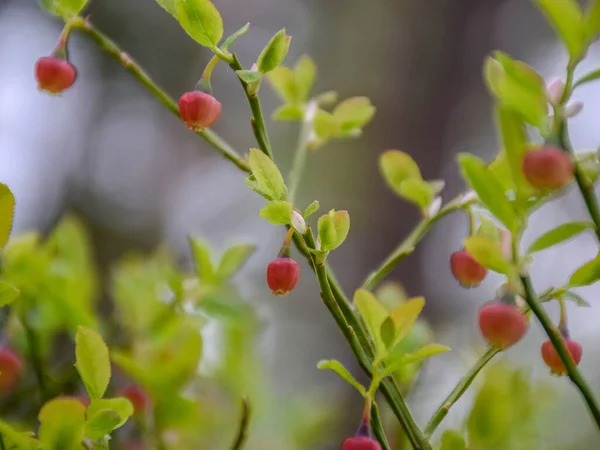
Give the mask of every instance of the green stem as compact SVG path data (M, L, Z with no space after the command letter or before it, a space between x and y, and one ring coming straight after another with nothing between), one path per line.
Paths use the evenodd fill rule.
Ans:
M43 404L50 398L48 393L41 355L40 355L37 337L34 330L30 325L24 313L22 314L20 320L26 335L28 348L28 356L34 371L41 396Z
M566 346L563 338L559 330L553 323L548 315L537 299L531 280L528 275L521 275L520 277L524 290L525 296L525 300L543 327L549 339L556 350L567 371L569 377L581 393L598 427L600 428L600 408L594 395L591 389L572 358Z
M249 88L250 85L240 78L240 82L244 89L252 114L251 124L255 137L260 148L266 155L273 159L273 155L263 115L259 98L256 92L252 92ZM234 60L230 63L230 67L235 71L244 69L235 54L232 54Z
M306 109L302 123L291 171L288 178L289 182L289 186L288 201L292 204L294 204L304 169L307 157L309 143L313 133L315 112L317 111L317 103L311 100L306 107Z
M231 448L233 450L238 450L242 449L247 439L249 424L251 413L251 408L249 400L244 396L242 399L242 410L239 421L236 437L233 444Z
M152 418L153 432L154 442L156 450L166 450L167 447L163 439L162 432L162 427L158 418L157 411L155 408L153 411Z
M0 432L0 450L6 450L6 448L2 434Z
M458 401L467 390L480 372L500 351L500 349L490 348L485 354L481 356L474 366L470 369L468 373L463 376L459 382L434 413L425 428L424 432L427 437L431 437L432 435L443 420L447 415L452 406Z
M382 425L383 423L379 411L379 409L375 401L373 401L371 407L371 425L375 436L378 442L380 443L383 450L390 450L390 446L386 436L385 431Z
M442 218L456 211L462 210L466 208L476 200L472 200L462 201L463 195L460 195L445 206L436 214L429 218L424 218L387 258L381 265L366 278L361 287L367 290L373 290L396 266L400 262L414 251L415 246L420 242L434 224Z
M70 22L72 27L80 30L93 39L104 51L115 59L141 83L159 101L170 111L176 116L180 118L178 106L175 100L171 97L151 79L149 75L128 55L121 50L115 43L102 33L93 27L89 21L79 17L77 17ZM238 167L245 172L250 172L250 168L244 159L238 155L236 151L219 136L208 128L207 129L197 132L202 138Z

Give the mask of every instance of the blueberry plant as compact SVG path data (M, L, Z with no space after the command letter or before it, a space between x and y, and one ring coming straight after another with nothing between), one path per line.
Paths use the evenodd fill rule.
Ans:
M313 221L320 202L300 206L296 200L307 158L332 140L359 138L376 111L367 97L354 97L339 102L335 91L312 95L316 67L311 57L303 56L291 67L283 64L292 40L283 29L275 34L248 68L232 48L250 28L248 23L223 40L223 19L210 0L156 0L193 39L213 53L197 85L175 102L135 61L84 17L87 0L41 0L42 8L66 23L52 54L38 59L34 71L40 90L56 95L76 86L77 70L66 50L73 32L86 34L128 71L189 128L240 169L249 188L266 200L258 214L271 224L286 229L281 251L266 268L266 283L275 296L285 296L296 287L301 269L292 256L305 258L315 276L323 302L369 380L364 386L337 359L319 361L317 368L333 371L361 395L365 403L357 433L342 442L342 450L373 450L397 448L443 449L535 448L523 426L536 418L533 399L541 394L524 373L500 366L486 373L463 429L435 434L442 421L483 370L497 355L521 341L533 322L542 326L549 339L542 344L540 356L553 374L570 378L600 429L600 405L578 367L584 349L569 332L565 302L589 306L573 289L600 281L600 256L583 263L562 286L551 286L537 294L528 272L534 255L589 230L600 239L600 212L593 185L600 174L600 158L597 152L575 152L569 139L568 122L583 106L570 100L578 87L600 78L600 69L578 78L574 73L592 43L600 36L600 0L591 0L584 10L576 0L533 0L567 47L569 58L565 79L547 83L533 68L499 51L486 59L483 74L493 99L499 142L497 156L489 163L471 154L460 153L457 160L468 190L447 202L442 201L443 181L424 179L415 161L405 152L389 149L378 160L384 181L400 197L414 204L422 214L421 222L361 284L350 299L338 283L327 257L345 242L351 228L349 211L332 209ZM251 245L237 245L225 250L217 264L209 245L200 239L189 238L196 271L190 275L177 266L165 248L148 258L130 254L113 269L109 294L113 308L99 313L97 302L102 296L85 229L77 219L67 216L48 237L30 233L9 239L15 202L9 187L0 184L0 244L3 248L0 288L4 340L0 352L0 449L155 449L224 448L241 449L260 425L261 407L252 412L256 397L264 404L270 395L254 348L259 328L254 311L243 301L232 280L255 248ZM431 331L420 317L425 301L423 297L406 298L399 285L383 281L400 261L408 257L436 221L455 212L465 212L471 225L460 249L448 256L451 273L464 288L477 287L491 270L504 276L495 298L481 306L477 319L483 339L489 347L439 405L424 426L418 424L404 399L424 360L451 349L432 341ZM229 65L248 101L251 127L257 147L240 154L209 128L221 116L221 104L210 86L215 65ZM539 236L524 252L521 240L531 214L570 189L578 189L589 211L589 221L568 222ZM272 113L273 120L299 122L299 135L292 168L287 178L279 170L258 95L264 82L270 84L284 103ZM334 419L326 416L306 418L307 404L290 400L282 407L276 442L253 444L258 448L308 448L318 445L311 430ZM210 319L221 324L223 354L217 368L204 375L203 332ZM486 433L476 426L492 416L488 408L510 404L511 412L503 423L511 432ZM384 421L383 409L394 415L401 438L388 440L395 425ZM548 315L543 303L558 302L561 313L557 323ZM219 400L223 392L240 400L234 407Z

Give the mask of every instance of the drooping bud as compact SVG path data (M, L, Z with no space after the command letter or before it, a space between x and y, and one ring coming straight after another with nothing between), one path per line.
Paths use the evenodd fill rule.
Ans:
M4 348L0 350L0 392L5 392L13 387L21 376L23 369L23 364L19 355L8 349Z
M473 256L464 249L452 254L450 260L451 270L454 276L460 283L464 287L468 288L478 286L487 275L487 269L477 262Z
M546 87L548 99L550 103L555 105L559 104L561 100L564 93L565 88L565 84L560 78L555 78L548 83Z
M512 304L497 301L493 301L482 306L479 311L479 328L485 340L493 347L503 350L512 346L521 340L528 330L529 324L526 315Z
M349 438L344 441L342 446L342 450L381 450L380 444L375 440L369 437L361 436L355 436Z
M208 93L200 91L191 91L185 93L180 97L178 106L181 117L187 127L195 131L200 131L211 126L219 117L221 113L221 103Z
M291 216L291 224L296 231L303 235L305 234L307 230L306 223L304 219L301 214L295 211L292 211Z
M547 191L558 190L568 185L572 180L574 176L574 165L570 156L565 152L557 147L545 146L537 150L531 150L524 155L523 162L523 173L530 184L535 188Z
M39 58L35 65L35 75L39 89L43 90L52 94L58 94L70 88L74 83L77 76L77 72L74 66L65 59L60 58L53 56Z
M584 105L582 101L576 101L569 104L565 107L564 114L565 118L572 118L579 114L583 109Z
M267 275L266 277L268 286L276 296L284 296L294 289L299 279L300 273L300 268L297 262L288 256L280 256L269 264L267 268Z
M142 414L147 411L150 407L150 400L147 393L144 389L137 385L129 385L121 391L121 395L126 398L132 403L134 410L135 414Z
M545 363L550 369L552 374L559 375L567 375L567 370L551 341L547 340L542 344L541 351L542 357ZM564 342L572 358L576 365L579 365L582 357L582 345L568 338L565 338Z

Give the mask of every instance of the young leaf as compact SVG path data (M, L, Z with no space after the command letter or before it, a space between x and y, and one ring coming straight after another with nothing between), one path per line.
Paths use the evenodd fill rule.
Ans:
M402 303L391 312L390 316L394 322L396 332L392 347L398 344L408 334L421 312L425 304L425 299L422 297L417 297Z
M577 1L578 0L535 0L535 2L542 11L559 36L566 45L572 60L577 61L585 54L587 43L587 30L584 15Z
M102 398L108 386L111 376L111 369L108 349L101 336L93 330L79 326L75 337L76 347L76 367L84 384L90 398L93 400Z
M367 327L372 337L378 355L383 356L385 348L380 332L381 326L386 318L388 317L388 313L384 306L380 304L373 294L368 291L363 289L360 289L355 292L354 298L354 302L364 320Z
M396 326L391 316L388 316L381 325L380 332L382 340L386 348L391 348L394 344L396 333Z
M111 433L118 425L121 420L120 415L115 411L108 409L101 409L92 414L88 414L88 419L85 426L85 436L95 440L101 439L106 435Z
M263 197L268 200L273 200L273 199L269 193L268 193L260 187L257 181L255 176L251 174L251 175L247 177L244 181L244 182L250 189Z
M216 272L211 259L210 249L207 243L198 238L189 237L190 243L197 276L202 283L209 284L214 284L217 280Z
M173 6L175 17L186 32L201 45L211 48L215 48L221 39L223 32L223 24L221 16L218 10L210 0L175 0Z
M170 14L174 16L175 16L175 6L174 4L176 0L156 0L157 3L162 7Z
M496 217L511 231L516 230L518 221L515 210L506 196L501 186L492 174L486 167L482 160L473 155L465 153L460 153L458 159L462 174L465 179L477 194L482 203L489 209L492 214Z
M287 189L282 176L275 163L266 155L258 149L251 149L249 156L249 163L253 174L260 188L270 195L275 200L286 200L287 196Z
M67 398L57 398L46 403L42 408L38 417L40 424L38 435L44 450L77 450L81 449L84 435L86 407L79 400Z
M286 201L271 201L264 206L259 212L259 216L265 219L271 223L277 225L285 225L290 224L291 216L293 209L292 205Z
M118 414L119 420L113 429L118 428L125 424L129 417L133 415L134 411L132 403L127 398L121 397L116 397L116 398L92 400L87 410L88 418L94 416L100 411L110 410Z
M495 242L501 242L501 234L498 228L490 218L483 214L479 214L479 226L476 231L476 236L481 236Z
M366 390L348 371L339 361L335 360L323 360L318 363L317 367L321 370L331 370L356 389L362 396L366 396Z
M345 100L338 105L337 105L333 112L333 116L340 125L342 131L344 131L363 127L371 120L375 113L375 108L367 97L355 97Z
M568 283L569 287L585 286L590 285L600 280L600 252L593 260L589 261L576 270L571 276Z
M383 153L379 159L380 170L389 187L402 197L401 186L404 181L414 178L418 179L422 179L420 170L418 166L411 156L401 151L395 150L388 150Z
M0 182L0 248L5 246L9 238L12 228L14 212L15 202L14 196L8 186Z
M224 51L228 50L231 45L240 37L247 33L249 29L250 25L250 23L246 23L246 24L226 38L225 40L221 46L221 50L225 50Z
M4 281L0 281L0 307L5 306L13 302L20 295L20 291L16 287L9 283Z
M465 240L464 245L465 249L481 264L488 269L504 274L510 274L512 267L512 265L505 257L499 243L490 240L481 236L470 236Z
M304 106L300 105L292 104L285 104L273 110L272 117L273 120L284 121L301 121L304 117Z
M334 116L330 113L326 111L319 109L315 116L314 123L314 127L316 135L323 140L327 140L333 137L339 130L339 124L336 120Z
M563 298L567 300L572 301L580 307L591 307L591 305L584 299L579 295L572 291L566 290L562 295Z
M18 431L6 423L0 420L0 433L8 450L14 448L18 450L39 450L41 446L40 442L30 437L28 433L23 433Z
M570 222L559 226L545 233L537 239L529 248L527 253L532 253L540 251L566 241L588 229L594 229L595 225L590 222Z
M41 4L44 9L50 13L55 15L59 15L65 20L69 19L80 14L87 5L89 0L41 0Z
M406 354L398 354L394 359L390 358L387 365L383 371L381 376L385 376L399 370L402 366L417 362L430 357L433 356L450 351L450 348L439 344L427 344L415 352Z
M261 80L263 76L263 73L250 70L237 70L236 73L241 80L248 84L251 84Z
M303 55L298 60L294 68L294 72L297 90L298 100L304 102L308 99L309 94L313 86L316 75L316 66L311 57L307 55Z
M260 72L266 73L272 71L283 62L288 52L291 41L291 36L286 35L285 29L282 29L272 37L272 38L261 52L257 60L257 65Z
M446 430L443 434L441 440L441 445L440 450L468 450L467 446L464 439L457 431L451 430Z
M266 74L267 78L275 91L286 103L295 104L300 100L299 91L296 84L296 76L294 72L291 68L284 66L280 66Z
M319 201L315 200L305 209L302 215L305 219L317 212L320 206Z
M350 218L347 211L337 211L331 210L328 214L321 216L318 221L318 238L321 245L321 250L326 251L330 251L340 246L345 240L348 234L350 225Z
M435 195L431 186L428 182L418 178L409 178L401 183L397 191L400 196L417 205L422 210L426 210L429 205L433 202Z
M217 276L222 280L227 280L233 276L237 272L238 272L255 250L257 246L245 244L235 245L226 250L221 259L216 272Z

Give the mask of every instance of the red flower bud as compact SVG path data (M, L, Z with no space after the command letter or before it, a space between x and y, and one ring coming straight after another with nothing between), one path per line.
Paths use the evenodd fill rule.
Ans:
M286 256L282 256L272 261L267 268L267 283L274 295L280 296L284 296L294 289L299 279L300 273L300 267L296 261Z
M510 347L520 341L527 332L529 324L526 315L515 306L505 303L494 301L486 304L481 307L479 311L479 327L482 334L486 341L492 346L503 350Z
M135 414L141 414L145 412L149 409L150 405L150 400L145 390L137 385L129 385L121 391L121 395L126 398L132 403L134 410Z
M380 444L375 440L369 437L365 436L355 436L345 440L343 443L342 450L381 450Z
M558 375L567 375L567 370L551 342L552 341L546 340L542 345L541 349L542 357L546 365L551 369L551 373ZM582 357L582 346L578 342L565 338L565 344L576 365L579 365Z
M39 58L35 66L35 74L39 89L55 94L61 93L73 85L77 76L77 72L74 66L66 60L51 56Z
M572 160L568 154L559 148L545 146L538 150L532 150L526 153L523 160L523 172L527 180L534 188L542 190L557 190L566 186L572 181L574 174L574 165Z
M450 260L452 273L462 286L467 287L474 287L479 285L487 275L487 269L477 262L473 256L465 250L463 249L452 254Z
M23 365L20 357L12 351L4 348L5 349L0 349L0 393L9 390L18 380L23 370Z
M221 113L221 104L214 97L207 93L200 91L191 91L183 94L179 100L179 109L180 115L187 127L195 131L199 131L209 127L218 119Z

